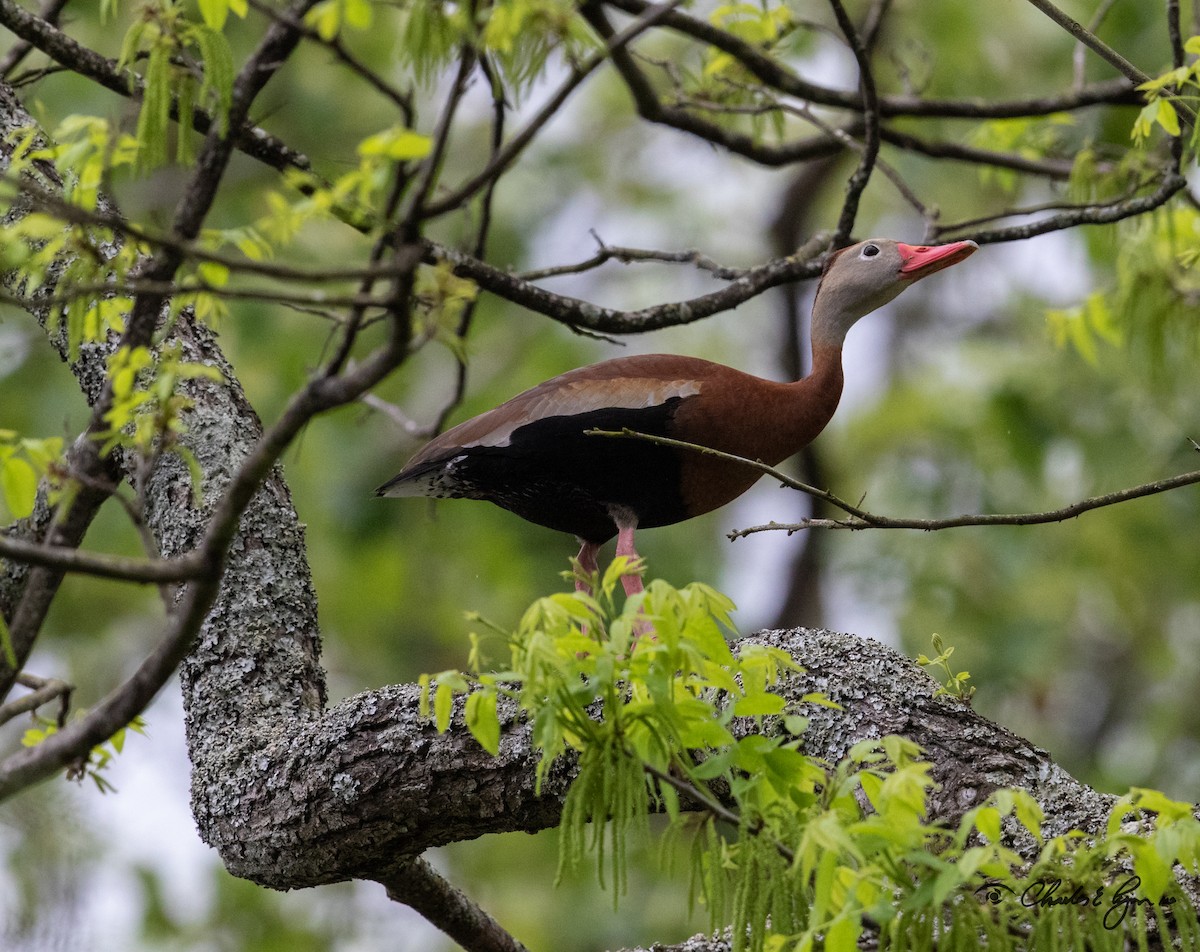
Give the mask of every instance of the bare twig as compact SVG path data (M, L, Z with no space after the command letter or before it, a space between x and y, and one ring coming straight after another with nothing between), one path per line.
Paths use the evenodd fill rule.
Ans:
M1085 73L1087 45L1082 42L1078 42L1073 55L1073 68L1074 76L1073 89L1077 91L1083 89L1086 81ZM1093 15L1086 28L1087 32L1095 34L1114 5L1117 0L1102 0Z
M35 711L40 707L57 699L60 699L60 708L56 723L60 729L65 723L70 704L70 698L75 686L56 678L41 678L23 672L17 675L16 682L20 685L31 689L29 694L11 700L0 706L0 725L6 723L19 715Z
M21 40L13 44L0 61L0 77L9 78L15 69L34 48L33 44L27 40ZM34 16L46 23L53 24L57 22L62 11L71 0L43 0L42 4Z
M1061 10L1048 0L1027 0L1035 7L1111 65L1137 86L1148 81L1152 78L1142 71L1098 38L1095 34Z
M491 154L490 161L494 161L503 148L507 105L499 78L486 56L479 56L479 66L492 91ZM488 239L492 229L494 198L499 179L493 178L484 189L479 205L479 219L472 251L478 260L486 260ZM461 358L456 362L455 385L451 397L443 406L433 424L433 432L438 433L445 427L452 413L462 402L466 394L468 375L468 362ZM471 330L478 304L478 297L473 297L464 305L454 332L457 342L465 342Z
M711 258L696 249L675 252L634 248L607 244L593 230L592 235L599 249L594 256L577 263L521 272L516 276L525 281L541 280L545 278L583 273L596 268L610 261L617 261L623 264L644 262L659 263L690 264L723 280L735 280L746 275L747 269L722 266Z
M838 249L849 242L857 215L860 199L868 184L879 151L880 139L878 101L869 55L860 38L854 25L840 0L829 0L837 22L855 58L859 73L859 85L863 103L864 137L858 165L847 184L846 195L834 234L833 246Z
M0 557L32 565L39 565L70 573L83 574L123 581L148 584L160 584L184 581L201 576L205 570L203 564L191 555L173 559L149 560L128 558L86 551L71 547L34 543L0 534Z
M731 540L764 531L785 531L790 533L809 528L865 529L869 528L912 529L931 531L969 526L1000 525L1033 525L1064 521L1089 511L1199 483L1200 470L1081 500L1058 509L1029 513L967 515L940 519L897 518L877 515L848 502L831 492L802 483L770 465L700 445L624 428L619 431L593 430L584 431L589 435L613 438L631 438L708 455L754 469L779 481L782 485L830 503L848 514L848 519L809 519L793 524L772 523L728 533Z

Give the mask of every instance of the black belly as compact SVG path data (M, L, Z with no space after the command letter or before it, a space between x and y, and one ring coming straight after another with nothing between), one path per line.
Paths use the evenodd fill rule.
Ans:
M618 431L624 428L655 435L666 435L679 398L675 398L665 404L643 409L606 408L578 415L543 418L516 429L507 446L463 448L453 466L453 478L466 497L486 499L534 523L573 534L595 544L606 541L617 532L611 509L618 506L632 512L643 527L671 524L688 518L680 496L680 451L638 439L585 435L591 429Z

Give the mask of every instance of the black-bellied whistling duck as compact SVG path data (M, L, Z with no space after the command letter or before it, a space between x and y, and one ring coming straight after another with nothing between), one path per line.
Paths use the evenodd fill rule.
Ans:
M574 534L581 543L578 560L584 572L596 572L598 547L617 535L617 554L636 558L634 529L675 523L717 509L749 489L762 475L757 469L694 451L633 439L614 439L585 434L587 430L631 431L668 437L775 465L799 451L822 431L838 406L843 384L841 350L847 331L859 318L889 302L914 281L964 260L978 248L974 242L960 241L938 246L913 246L886 239L871 239L842 249L829 259L814 299L811 327L812 369L809 375L793 383L776 383L698 358L657 354L612 359L564 373L446 431L423 448L377 495L486 499L536 524ZM642 590L639 576L624 577L627 595Z

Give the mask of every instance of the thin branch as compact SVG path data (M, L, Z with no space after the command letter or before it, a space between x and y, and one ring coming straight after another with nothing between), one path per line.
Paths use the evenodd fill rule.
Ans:
M978 98L959 100L937 100L905 95L879 97L879 112L882 117L905 116L933 116L982 119L1019 118L1074 110L1102 104L1140 105L1143 101L1128 79L1123 78L1089 85L1083 89L1060 95L1012 100L990 101ZM863 109L861 96L852 92L834 89L809 82L796 75L786 66L755 45L705 21L680 11L672 11L662 19L663 26L675 30L732 56L762 83L780 92L823 105L856 111ZM609 5L635 15L644 12L650 5L648 0L608 0Z
M621 51L638 36L657 23L684 0L668 0L647 9L632 23L615 35L605 38L605 47L590 56L582 63L573 67L569 76L526 125L495 154L484 169L449 194L425 209L426 215L431 218L446 214L459 208L490 182L499 178L519 156L537 134L559 111L563 104L579 85L601 65Z
M657 305L637 310L627 311L604 307L569 296L553 293L461 252L428 241L424 242L428 261L444 260L452 264L455 275L475 281L481 288L572 328L612 334L630 334L690 323L736 307L769 289L789 282L815 277L821 272L820 257L828 247L828 235L821 234L814 237L794 254L745 271L742 276L722 289L684 301Z
M0 61L0 76L7 80L15 69L34 48L33 44L26 39L13 44ZM43 0L42 5L34 16L47 24L56 24L62 11L71 0Z
M385 887L389 898L412 908L469 952L526 952L526 948L474 901L442 876L422 856L401 863L395 870L375 880Z
M1085 71L1087 46L1081 41L1076 44L1073 56L1073 63L1074 79L1073 88L1077 91L1084 87L1086 80ZM1086 28L1087 32L1095 35L1117 0L1102 0L1093 15Z
M401 161L395 164L392 187L388 196L381 221L390 223L399 212L401 221L382 232L373 243L369 259L369 267L377 267L389 251L395 249L393 255L419 232L418 220L443 158L451 130L454 115L465 91L467 81L475 61L474 51L465 47L460 55L459 68L434 134L432 148L418 170L418 178L405 210L401 212L401 203L412 182L407 165ZM331 378L339 374L349 359L358 334L362 326L368 301L351 306L338 349L326 366L324 375ZM365 277L360 283L359 296L369 296L375 282L375 277ZM408 279L401 268L396 277L400 282Z
M30 542L0 534L0 557L27 564L53 568L61 571L136 583L157 584L181 582L200 577L206 572L201 561L190 555L174 559L137 559L90 552L71 547Z
M1089 511L1199 483L1200 470L1085 499L1054 510L1024 513L967 515L940 519L898 518L876 515L844 500L833 493L798 481L776 468L764 463L696 444L624 428L618 431L586 430L587 435L612 438L631 438L708 455L754 469L779 481L782 485L830 503L848 514L849 519L809 519L793 524L772 523L732 532L727 536L734 540L761 531L785 531L790 533L809 528L839 528L843 529L896 528L929 531L970 526L1001 525L1034 525L1064 521Z
M960 221L936 225L929 237L931 241L938 240L942 237L999 221L1004 219L1021 217L1048 212L1065 212L1076 214L1086 209L1094 209L1098 206L1091 204L1080 204L1061 201L1051 201L1032 205L1016 207ZM1126 202L1135 197L1135 192L1142 190L1140 186L1132 189L1125 195L1115 201Z
M414 119L412 96L410 92L395 87L346 48L339 35L327 39L301 19L279 10L260 0L249 0L250 7L263 16L281 23L300 33L308 40L326 48L349 70L377 91L399 109L406 122L410 127Z
M968 515L940 519L898 518L877 515L860 509L829 493L817 490L820 496L851 515L846 519L809 519L793 525L773 524L752 527L730 533L728 538L735 539L762 531L781 530L790 533L809 528L850 529L854 530L870 528L936 531L944 529L977 526L1019 526L1058 523L1074 518L1086 512L1200 483L1200 471L1192 471L1172 477L1084 499L1056 509L1036 512Z
M1111 65L1137 86L1149 81L1151 77L1142 71L1102 41L1097 36L1057 7L1048 0L1029 0L1027 1Z
M867 187L879 151L880 139L878 99L869 56L853 23L846 12L841 0L828 0L839 26L855 58L859 73L859 85L863 103L864 137L859 163L847 184L846 195L834 234L833 246L838 249L848 243L853 230L861 197Z
M498 76L485 56L479 56L479 68L488 81L492 92L491 153L490 161L494 161L503 148L507 105ZM477 260L485 260L493 222L493 210L496 190L499 180L494 178L485 187L479 205L479 219L472 251ZM454 409L462 403L467 391L468 365L466 360L460 359L456 362L455 385L451 398L443 405L432 427L434 434L444 429ZM465 342L470 332L478 306L478 296L473 296L464 305L454 332L456 341Z
M650 262L651 263L690 264L723 280L735 280L747 274L747 269L726 267L696 249L675 252L635 248L608 244L593 230L592 235L598 246L597 254L577 263L521 272L516 276L525 281L541 280L546 278L584 273L611 261L617 261L623 264Z
M472 47L464 46L460 54L457 74L453 82L432 137L432 146L429 154L422 162L417 183L412 194L406 201L406 210L397 232L402 241L414 240L418 235L420 223L426 219L435 216L428 202L446 153L455 117L467 88L467 84L477 62L477 53Z
M1144 214L1161 206L1186 187L1188 181L1173 168L1166 168L1157 187L1147 195L1104 203L1077 207L1035 222L973 233L969 237L981 244L1021 240L1082 225L1107 224Z
M55 723L60 729L65 723L70 704L70 698L75 686L56 678L44 679L22 672L16 677L17 684L32 689L30 693L0 705L0 725L6 723L19 715L32 712L56 699L60 699L60 711Z

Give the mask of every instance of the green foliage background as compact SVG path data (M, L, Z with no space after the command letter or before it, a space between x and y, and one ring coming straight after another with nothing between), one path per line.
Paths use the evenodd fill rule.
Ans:
M992 247L857 330L846 360L850 382L870 380L818 441L831 489L880 513L926 515L1052 508L1080 498L1196 467L1196 281L1175 256L1200 248L1196 212L1186 207L1145 221L1047 237L1014 248ZM1193 801L1200 786L1200 549L1195 542L1200 493L1191 488L1047 527L838 534L827 540L821 569L833 619L870 620L915 655L940 631L978 686L975 707L1051 751L1069 771L1104 790L1144 784ZM572 542L482 504L377 501L370 493L417 447L383 415L360 407L317 420L286 460L321 600L331 692L335 697L463 664L467 608L512 624L533 598L558 588ZM734 266L771 256L766 233L789 173L759 169L635 120L622 90L607 76L588 85L499 190L489 260L518 267L557 264L591 254L590 228L610 243L674 249L693 247ZM11 933L34 949L64 908L89 909L87 891L105 887L137 914L132 927L141 948L361 949L398 917L379 891L348 887L281 898L228 878L212 856L185 902L164 864L136 864L93 818L95 792L53 784L0 810L0 864L13 888L0 905ZM442 851L455 879L535 949L590 949L687 935L704 923L685 918L685 885L640 863L618 917L586 877L552 892L556 835L499 837ZM1024 5L900 0L888 36L896 84L925 73L930 94L1040 93L1067 84L1073 46ZM80 706L93 702L152 641L159 610L153 593L86 579L69 580L33 666L74 680ZM319 51L308 49L268 89L260 121L337 173L355 165L355 143L393 121ZM468 392L456 421L549 376L619 351L484 297L470 342ZM269 421L330 343L327 325L307 314L248 302L218 324L224 346L255 407ZM23 312L0 308L0 429L71 438L87 412L73 379ZM721 587L747 565L777 566L804 537L726 541L724 531L755 521L732 509L643 537L651 573L678 585L699 578ZM632 340L624 350L688 352L777 376L778 296L696 326ZM943 121L943 134L1061 154L1125 149L1136 109L1081 114L1074 124ZM945 221L1047 196L961 164L895 159L914 187L939 196ZM712 285L688 270L610 266L597 275L557 281L554 287L617 306L680 298ZM23 92L28 105L49 129L70 113L96 113L132 131L137 121L130 105L69 74L54 73ZM379 393L424 423L453 391L454 355L432 346ZM1158 4L1118 3L1104 26L1107 41L1153 71L1169 65ZM212 224L237 228L262 215L273 176L242 159ZM117 177L111 185L127 213L161 219L174 204L181 178L169 169L144 178ZM869 191L858 230L912 238L919 224L882 179ZM150 711L148 740L135 739L111 773L122 798L147 794L122 776L128 757L154 761L179 726L170 703ZM330 265L362 250L363 237L326 225L299 234L298 259ZM355 52L385 74L408 76L398 31L380 27L352 38ZM123 31L82 5L71 10L73 34L116 57ZM487 137L487 101L476 91L477 128L457 138L448 175L476 167ZM134 553L137 544L117 513L106 514L92 532L95 546ZM773 604L742 604L737 620L747 626L774 620ZM231 19L228 31L237 58L253 41L252 29ZM842 196L838 177L813 207L827 217ZM160 832L164 844L196 836L181 825ZM762 507L782 497L766 484L755 491Z

